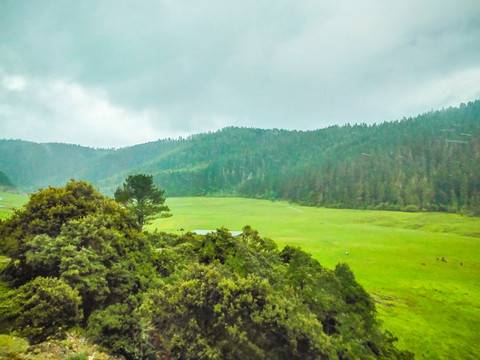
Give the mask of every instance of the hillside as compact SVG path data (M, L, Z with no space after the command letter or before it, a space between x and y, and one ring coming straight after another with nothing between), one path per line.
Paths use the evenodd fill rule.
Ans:
M107 194L111 194L128 174L142 172L153 174L158 186L165 189L167 196L238 196L269 199L283 199L307 205L346 208L401 210L414 211L419 210L480 213L480 136L480 100L459 107L430 112L416 117L369 126L363 124L331 127L313 131L268 130L230 127L217 132L196 135L180 140L163 140L116 150L93 149L66 144L36 144L22 141L0 140L0 166L21 189L30 190L49 185L59 185L73 177L90 181Z
M19 189L29 192L50 185L56 185L64 183L81 172L82 169L90 166L98 158L110 152L107 150L89 148L76 145L55 143L41 144L19 140L0 140L0 167L16 185Z
M0 190L11 190L15 189L15 186L7 176L7 175L0 171Z

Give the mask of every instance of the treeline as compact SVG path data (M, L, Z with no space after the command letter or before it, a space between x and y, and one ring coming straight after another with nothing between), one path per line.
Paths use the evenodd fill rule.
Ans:
M480 101L469 106L430 113L413 119L369 127L358 127L356 137L325 157L326 161L318 167L314 166L301 166L289 181L280 186L282 197L309 205L355 208L360 208L416 211L420 210L457 212L467 210L480 215L480 144L479 140L480 110Z
M434 111L412 118L368 126L364 124L356 125L336 126L314 131L265 130L244 128L226 128L217 132L196 135L180 140L163 140L117 150L99 150L77 147L56 156L58 144L36 145L47 146L49 150L38 151L47 157L43 161L30 154L34 146L30 143L23 150L20 143L0 141L0 167L16 184L40 187L64 182L73 177L85 179L92 182L107 194L111 194L126 176L133 173L145 173L154 175L157 186L166 190L166 196L238 196L278 200L283 199L307 205L343 208L463 212L480 215L480 100L457 107ZM67 166L62 166L69 158L75 159ZM31 156L37 160L27 161Z
M240 236L233 237L225 228L204 236L188 233L181 236L162 233L145 233L128 210L96 191L91 184L81 181L68 183L65 187L51 187L32 194L28 203L5 221L0 221L0 252L11 259L1 274L11 289L0 292L0 332L26 338L33 345L49 339L62 338L73 327L80 329L93 341L128 359L320 359L411 359L413 355L394 346L395 337L381 330L372 299L356 281L347 264L338 264L334 270L326 269L308 254L296 247L286 247L280 251L272 240L261 237L247 225Z
M229 128L216 133L192 139L197 151L176 154L174 163L183 164L183 168L157 173L157 181L163 185L171 195L232 195L271 199L284 199L306 205L345 208L374 209L417 211L439 211L480 213L480 105L480 100L461 107L432 112L413 118L371 126L363 125L332 127L321 130L304 132Z

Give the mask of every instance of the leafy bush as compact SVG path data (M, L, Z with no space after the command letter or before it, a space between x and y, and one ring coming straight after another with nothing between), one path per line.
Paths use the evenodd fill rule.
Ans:
M138 229L138 225L130 213L114 201L105 197L94 189L92 185L82 181L67 183L65 187L50 187L46 189L42 189L31 195L29 200L22 209L15 211L12 217L2 222L0 226L0 252L7 254L13 261L5 271L11 283L17 286L24 284L30 280L37 274L37 270L27 263L25 256L27 251L39 244L33 242L37 235L48 236L52 238L59 236L64 226L70 221L83 219L88 215L100 214L109 219L109 227L119 230L127 236ZM49 263L49 267L57 265Z
M4 332L13 331L17 334L28 338L31 343L38 343L45 340L48 336L62 334L67 329L80 323L82 319L82 312L80 308L81 300L78 292L65 283L61 279L37 277L36 279L6 294L0 304L0 329Z
M67 357L66 360L88 360L89 358L88 354L84 353L75 353L77 354L72 354Z
M406 206L402 209L402 210L406 212L419 212L420 210L418 206L416 205L411 204Z
M125 302L113 304L105 309L96 311L90 316L88 324L88 332L90 337L99 344L112 350L113 352L124 355L130 359L145 359L153 352L151 347L148 343L148 335L142 326L142 320L136 310L139 306L139 301L134 296L130 296Z
M197 254L197 261L192 261L191 255L185 254L188 264L178 267L179 271L165 278L164 282L152 287L141 307L142 317L151 328L150 339L157 351L173 358L190 359L223 359L227 353L230 359L256 358L260 359L373 358L409 358L410 353L397 351L388 335L381 332L375 316L375 307L367 292L356 282L352 272L344 263L332 271L324 268L310 255L295 247L287 247L280 253L268 239L261 239L255 231L246 226L242 236L232 237L224 228L208 236L184 237L192 242L191 252ZM171 252L182 245L182 238L177 238Z
M230 359L312 359L318 357L324 357L333 352L332 344L322 330L321 323L315 320L315 314L299 310L296 302L277 293L267 281L253 275L242 278L232 275L218 263L207 265L193 265L182 274L181 280L151 291L148 300L143 308L152 319L152 323L159 336L161 347L168 348L175 358L190 359L203 359L224 358L226 353Z

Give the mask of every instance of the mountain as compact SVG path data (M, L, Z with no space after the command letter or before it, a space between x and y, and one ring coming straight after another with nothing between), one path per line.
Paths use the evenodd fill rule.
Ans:
M91 165L96 159L105 155L110 151L106 150L94 149L75 145L56 143L40 144L19 140L0 140L0 168L10 177L17 187L25 191L32 191L50 185L61 185L77 174L83 169Z
M1 170L0 172L0 190L11 190L15 189L15 187L14 185L6 175Z
M338 126L312 131L268 130L230 127L216 132L193 135L186 139L174 140L168 139L115 150L95 149L63 144L38 144L16 140L0 140L0 166L20 188L29 191L49 185L62 185L71 178L84 179L91 182L107 194L111 194L127 175L141 172L153 175L158 186L165 189L167 196L240 196L271 199L284 199L307 205L346 208L402 210L413 211L423 210L456 212L466 210L480 215L480 104L478 100L458 107L434 111L411 118L369 126L365 124Z

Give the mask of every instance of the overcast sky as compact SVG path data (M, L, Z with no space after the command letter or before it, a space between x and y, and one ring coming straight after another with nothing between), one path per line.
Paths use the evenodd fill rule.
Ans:
M159 139L215 130L228 126L297 129L302 130L322 128L334 124L389 121L474 100L480 98L480 0L319 0L315 1L255 0L178 0L124 1L0 0L0 138L16 138L40 142L66 142L98 147L120 147Z

